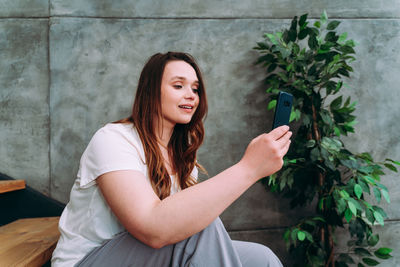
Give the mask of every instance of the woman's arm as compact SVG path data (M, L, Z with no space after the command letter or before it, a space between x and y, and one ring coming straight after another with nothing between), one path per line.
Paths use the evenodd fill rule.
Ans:
M158 248L181 241L204 229L224 211L227 207L260 178L270 175L280 169L283 163L282 159L289 147L291 133L285 125L266 134L260 135L249 144L242 159L236 164L217 175L201 183L195 185L166 198L161 201L155 193L143 174L137 171L114 171L102 175L96 180L107 202L116 216L129 232L144 243L154 248Z

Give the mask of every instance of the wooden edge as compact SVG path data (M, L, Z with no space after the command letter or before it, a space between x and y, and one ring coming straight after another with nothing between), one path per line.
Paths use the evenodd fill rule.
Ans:
M14 253L8 258L0 258L0 266L9 266L10 261L14 263L12 266L21 266L40 267L50 259L55 248L60 235L58 228L58 222L60 217L43 217L39 218L30 218L20 219L1 227L0 228L0 239L9 238L5 235L1 235L4 232L8 232L8 235L20 236L19 241L14 244L9 244L11 248L14 247L18 252ZM32 250L32 246L37 247L36 249ZM11 229L15 227L18 231ZM32 231L39 229L41 231ZM25 253L23 256L20 252ZM7 245L5 250L7 252ZM19 259L15 258L16 255Z
M39 224L43 226L41 227L58 227L60 216L55 216L57 217L49 217L29 218L25 218L16 220L8 224L4 225L0 227L0 234L9 232L15 233L23 229L23 231L29 230L36 229L38 223Z
M0 181L0 193L2 193L19 190L27 188L26 187L25 180L4 180Z
M42 253L38 255L30 262L30 266L36 266L40 267L44 265L47 261L51 260L52 255L54 250L56 247L58 239L56 241Z

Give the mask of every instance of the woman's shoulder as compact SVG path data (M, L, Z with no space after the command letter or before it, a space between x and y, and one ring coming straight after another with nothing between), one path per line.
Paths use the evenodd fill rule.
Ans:
M139 136L136 129L132 123L108 123L96 131L92 138L93 139L102 138L100 139L117 138L121 138L130 141L135 141L135 146L137 142L141 144Z
M99 129L98 129L96 133L100 132L104 132L108 133L112 132L123 133L127 132L136 131L135 127L134 127L133 123L107 123L102 127Z
M132 124L126 124L108 123L97 131L92 138L89 143L81 158L78 175L81 179L80 183L81 187L93 184L92 182L99 176L104 173L110 171L132 169L142 171L145 164L145 157L142 144L136 135L136 130L134 129Z
M121 151L127 151L125 150L135 149L140 156L143 157L144 151L142 143L136 129L132 123L108 123L96 131L96 133L92 137L89 143L85 152L90 154L91 153L97 154L101 153Z

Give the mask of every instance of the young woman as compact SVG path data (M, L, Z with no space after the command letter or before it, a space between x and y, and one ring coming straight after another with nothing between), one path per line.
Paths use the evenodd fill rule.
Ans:
M197 183L197 168L201 168L196 159L196 153L204 138L203 119L207 111L206 93L200 70L192 57L186 53L169 52L165 54L156 54L149 59L141 74L131 117L108 124L96 132L82 156L78 173L70 195L70 200L62 214L59 225L61 235L52 258L52 266L230 266L281 266L279 259L266 247L259 244L231 240L218 216L234 201L260 178L273 174L282 167L283 157L289 149L291 133L287 126L280 127L267 134L262 134L251 141L242 159L236 164L217 175L201 183Z

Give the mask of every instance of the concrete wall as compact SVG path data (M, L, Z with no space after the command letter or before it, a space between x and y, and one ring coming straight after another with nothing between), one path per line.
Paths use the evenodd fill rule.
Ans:
M360 1L274 0L232 1L159 1L45 0L0 0L0 157L0 172L15 178L25 179L29 185L58 200L66 203L78 168L80 156L94 132L104 124L128 115L132 102L139 73L147 58L155 52L187 51L196 57L203 70L208 90L209 114L206 123L206 140L199 153L199 160L208 170L211 177L239 160L249 140L269 128L272 114L266 110L267 99L262 84L265 71L253 65L258 55L252 48L264 33L279 30L288 24L293 16L308 12L310 17L317 18L325 8L329 16L342 21L338 31L347 31L359 44L356 49L358 59L353 65L355 72L345 92L358 101L356 134L346 138L347 145L357 152L370 151L378 161L389 157L400 160L400 104L400 75L400 2L396 0L378 1L374 0ZM233 238L256 241L270 246L286 263L290 263L281 236L285 227L294 223L304 211L289 209L288 203L256 184L221 216ZM384 177L384 182L390 189L392 204L385 207L389 215L387 228L377 229L382 235L382 244L400 250L400 188L397 175L390 174ZM400 253L395 257L381 266L400 265ZM342 234L338 240L346 240Z

